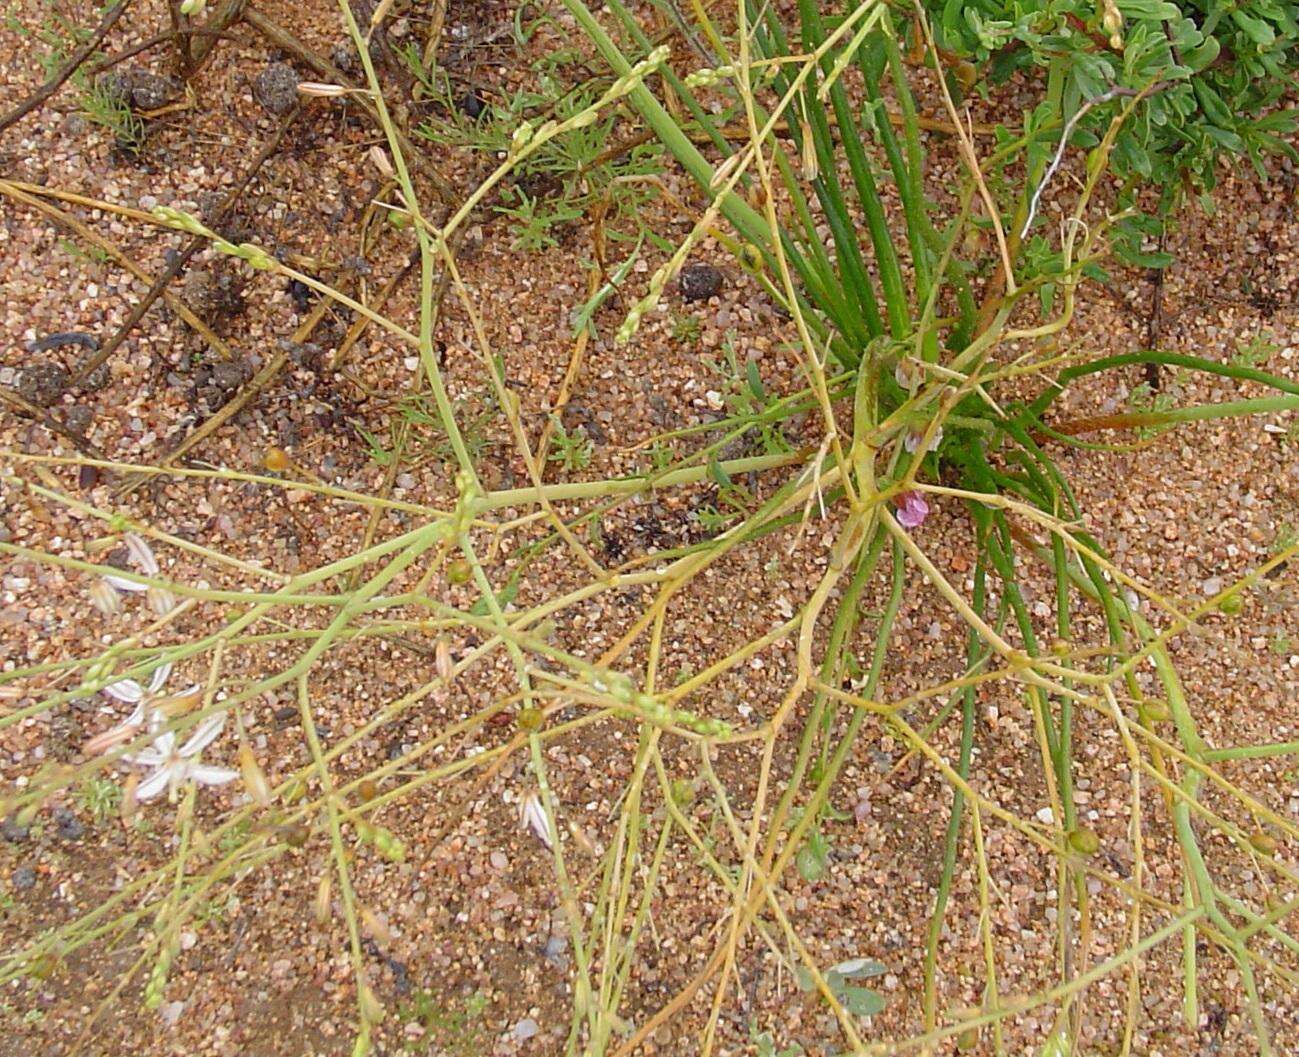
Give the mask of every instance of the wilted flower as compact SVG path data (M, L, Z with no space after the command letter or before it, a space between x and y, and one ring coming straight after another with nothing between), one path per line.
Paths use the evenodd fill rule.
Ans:
M911 454L915 454L921 447L924 442L925 436L925 430L913 430L908 432L904 440L904 449ZM937 449L943 438L943 428L939 425L934 431L931 439L924 451L932 451Z
M896 365L894 371L894 377L898 385L909 392L913 392L921 382L921 371L918 365L909 358L903 357Z
M174 596L165 589L140 583L115 575L106 573L101 581L92 586L90 593L92 603L102 612L110 614L120 611L120 599L116 592L144 593L151 609L157 616L164 616L176 606ZM124 539L130 561L143 575L151 577L157 576L160 570L156 557L144 538L135 533L126 533Z
M171 668L168 662L155 669L148 687L143 687L133 679L122 679L103 688L103 693L117 700L136 705L131 714L124 722L93 737L83 747L83 752L89 756L97 755L133 738L137 734L148 718L155 723L162 717L156 706L161 700L156 696L168 678ZM196 684L175 698L180 700L196 693L201 688Z
M145 576L157 576L160 570L155 556L144 538L135 533L125 533L124 541L130 560ZM146 592L147 585L106 573L105 580L119 591L134 592Z
M535 793L531 793L520 803L519 816L521 828L531 829L534 834L548 849L553 847L554 841L554 836L539 796Z
M225 714L221 713L199 723L191 737L178 748L176 735L173 731L164 730L158 734L150 748L127 758L130 763L154 769L139 785L135 795L141 801L152 799L169 787L174 790L190 779L202 784L214 786L225 784L239 777L239 772L228 768L206 765L199 762L198 755L221 733L225 720Z
M96 581L90 586L89 593L90 599L95 608L106 615L113 615L122 611L121 598L118 590L105 580L101 579Z
M897 521L905 528L912 529L920 526L928 516L929 506L923 495L916 491L908 491L900 495L897 500Z

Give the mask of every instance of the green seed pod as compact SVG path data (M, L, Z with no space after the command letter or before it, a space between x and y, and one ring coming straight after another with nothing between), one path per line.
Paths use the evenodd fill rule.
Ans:
M1147 700L1140 706L1140 714L1145 725L1166 722L1171 718L1171 712L1167 704L1160 700Z
M1218 610L1225 615L1234 615L1240 613L1244 606L1244 598L1238 593L1234 593L1222 599L1218 605Z
M1256 851L1265 856L1273 856L1279 847L1279 842L1269 834L1261 830L1250 835L1250 844Z
M517 726L520 730L530 732L539 730L544 725L544 712L538 707L525 707L518 712L516 719Z
M1098 835L1090 829L1074 829L1068 836L1069 845L1075 851L1084 855L1093 855L1099 850L1100 842Z
M468 582L472 575L472 567L466 559L459 559L449 563L446 570L446 576L447 582L453 585L460 585Z
M670 786L670 794L674 803L683 813L691 808L696 798L696 793L693 783L686 779L675 779Z
M381 827L376 827L374 834L374 844L379 853L392 862L403 862L406 854L406 848L403 842L389 831Z

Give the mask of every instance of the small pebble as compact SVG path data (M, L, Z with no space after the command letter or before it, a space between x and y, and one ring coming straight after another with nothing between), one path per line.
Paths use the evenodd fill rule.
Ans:
M228 392L237 389L245 383L249 376L249 372L246 365L241 361L220 361L212 367L211 382L217 388Z
M79 841L85 834L85 825L67 808L59 807L54 810L54 820L57 835L62 839L68 841Z
M16 817L10 815L0 826L0 837L10 843L20 843L26 840L29 832L29 827L19 823Z
M129 78L131 103L135 109L147 111L158 109L179 98L180 92L179 86L169 78L145 71L132 71Z
M89 429L94 417L92 410L84 405L76 404L66 410L64 417L64 424L69 432L77 436L85 436ZM93 467L83 467L82 470L93 470Z
M536 1021L530 1016L519 1021L514 1028L514 1034L517 1040L521 1041L525 1041L539 1034L540 1028Z
M102 363L93 370L77 385L77 389L86 393L99 391L108 387L112 380L111 369L107 363Z
M60 364L50 361L37 361L23 369L17 385L19 394L31 403L40 407L48 407L58 402L69 386L70 378L66 369Z
M487 104L478 88L472 88L461 97L458 104L461 111L472 119L477 120L484 112Z
M285 114L298 103L297 85L300 79L296 71L286 63L276 62L270 64L259 73L254 84L253 94L257 102L270 113L277 115Z
M25 864L16 868L13 873L11 879L12 886L19 891L26 891L33 888L36 882L36 873L33 867Z
M709 264L699 263L689 265L681 271L678 281L678 286L683 299L688 302L705 300L719 293L722 283L722 273L715 267Z

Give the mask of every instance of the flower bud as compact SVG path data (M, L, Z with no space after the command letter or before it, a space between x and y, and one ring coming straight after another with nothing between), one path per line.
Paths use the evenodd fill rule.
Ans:
M331 910L331 893L332 887L331 874L327 871L320 880L313 906L313 913L316 920L319 924L324 925L329 921Z
M373 145L369 150L367 155L370 162L383 178L391 180L396 176L387 152L377 145Z
M812 181L816 179L819 171L818 160L815 147L815 143L810 123L805 119L800 119L800 126L802 141L801 164L804 180Z
M456 672L449 645L445 639L439 638L435 646L435 666L437 674L445 683L450 683L453 679Z
M297 84L297 92L303 96L321 98L334 98L346 95L349 90L345 86L319 82L310 82L304 81Z
M140 777L138 773L131 773L123 786L123 792L119 807L120 818L124 827L130 827L138 813L139 805L137 794Z
M1095 832L1089 829L1075 829L1069 833L1068 840L1070 847L1075 851L1084 855L1093 855L1099 850L1100 844L1099 838Z
M1254 850L1265 856L1273 856L1279 847L1279 842L1271 835L1261 830L1250 835L1249 840Z
M271 446L266 449L263 460L265 468L269 471L275 473L281 473L289 469L292 464L289 455L282 448Z
M386 922L369 908L363 906L360 911L361 922L365 930L380 948L385 949L392 945L393 936Z
M250 746L246 742L241 744L238 752L239 768L245 789L256 803L263 808L268 806L272 801L271 789L265 775L258 762Z
M367 1025L380 1023L383 1019L385 1014L384 1008L373 991L366 982L361 981L358 986L358 1003L362 1017Z
M515 130L512 134L510 152L517 153L527 146L534 136L534 128L530 121L523 121Z

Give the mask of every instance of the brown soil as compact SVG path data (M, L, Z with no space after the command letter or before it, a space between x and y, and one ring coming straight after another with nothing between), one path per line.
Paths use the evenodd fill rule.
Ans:
M269 447L289 452L291 477L446 510L455 503L454 469L435 430L417 426L393 475L363 439L391 451L395 406L413 391L408 347L371 325L338 363L351 314L331 307L311 333L286 344L317 302L279 276L248 271L205 248L116 352L103 387L56 396L36 419L9 409L1 430L0 541L101 562L110 528L88 510L22 491L18 478L290 576L353 554L367 533L368 511L309 491L227 479L159 475L122 496L123 474L22 461L25 455L92 455L152 466L283 352L286 365L186 456L189 465L259 474ZM524 748L483 782L475 770L426 785L377 816L409 849L401 864L358 844L351 860L358 901L384 916L392 941L365 943L366 970L389 1015L376 1039L380 1053L563 1054L573 1006L573 959L549 853L518 824L517 803L533 785ZM141 1007L149 964L100 1012L150 933L145 917L0 994L0 1054L99 1054L330 1055L351 1053L357 999L342 916L319 926L311 907L332 850L323 820L305 841L214 893L187 924L160 1012ZM1122 452L1052 450L1075 486L1090 528L1127 571L1185 604L1251 571L1299 519L1299 465L1285 415L1191 426ZM869 723L837 787L829 869L815 882L784 876L781 904L820 966L864 956L884 962L885 1012L862 1023L868 1040L918 1034L925 930L939 873L951 787ZM694 257L722 269L721 293L694 304L673 293L625 350L611 336L664 254L648 246L625 288L600 311L562 421L594 441L588 467L548 466L548 480L591 480L645 471L658 433L713 422L727 383L709 366L730 344L777 394L801 387L792 326L717 243L706 239ZM1155 344L1224 360L1252 348L1264 369L1295 378L1298 221L1287 181L1259 184L1225 173L1216 217L1189 216L1170 244L1179 261L1163 279L1158 324L1151 276L1121 269L1086 293L1064 342L1105 355ZM290 61L304 79L325 80L244 21L232 27L174 105L150 117L138 158L81 115L80 89L70 84L0 138L4 178L139 211L165 204L208 216L281 123L254 99L254 83L269 61ZM370 303L410 259L410 233L386 228L370 250L360 231L380 179L365 152L381 138L357 109L310 98L218 231L269 248L286 262ZM575 353L569 314L586 299L594 247L589 216L560 230L555 248L520 253L508 223L486 211L461 246L459 266L535 445ZM83 346L27 351L47 334L76 331L107 341L148 287L27 200L0 194L0 369L17 373L39 357L77 372ZM1173 644L1206 739L1219 746L1296 738L1299 646L1293 566L1249 594L1242 613L1212 616ZM67 798L85 833L63 837L48 806L27 838L0 844L0 933L5 953L86 913L173 854L174 806L149 805L150 829L129 831ZM758 638L809 597L838 526L832 515L734 551L693 581L669 607L659 668L665 686ZM728 894L679 837L671 846L621 1014L637 1028L690 982L727 928ZM150 623L136 599L114 618L90 609L84 572L5 556L0 651L4 671L88 655ZM606 721L547 744L553 796L582 836L564 840L569 869L587 896L614 831L639 738L633 723ZM987 825L1001 994L1030 995L1056 982L1054 863L1005 827ZM1242 1055L1257 1052L1233 962L1203 945L1200 1025L1185 1027L1175 948L1161 948L1144 961L1136 1054ZM756 1053L755 1028L815 1055L844 1048L832 1015L751 932L722 1012L716 1053ZM434 678L433 633L398 641L359 639L332 652L312 675L312 706L326 746L358 729L382 706ZM566 38L563 24L543 28L524 53L512 43L510 5L478 3L448 11L440 56L458 85L500 97L523 82L527 61ZM468 313L448 297L436 337L449 388L474 432L485 487L523 487L528 473L490 396ZM507 658L498 651L469 676L360 741L334 764L335 783L351 781L516 690ZM1030 712L999 683L979 699L982 724L971 782L1003 807L1030 819L1046 804ZM704 539L717 488L708 483L638 497L604 518L597 558L609 568L652 568L657 553ZM888 701L962 673L965 626L913 572L879 697ZM1115 876L1132 872L1127 760L1108 723L1079 717L1078 795ZM84 740L124 717L98 697L0 729L0 774L12 784L47 763L78 763ZM958 868L940 956L940 1009L978 1006L983 982L974 868L968 854ZM762 651L686 706L740 725L775 711L795 669L790 643ZM569 607L556 623L552 644L594 662L620 639L653 596L634 584ZM290 684L244 707L248 738L273 780L309 763ZM187 241L128 216L28 191L87 225L152 278ZM1290 756L1226 764L1222 773L1292 823L1299 815L1299 775ZM970 524L962 507L942 500L916 537L957 586L970 587ZM255 8L326 58L347 38L331 3L260 1ZM1183 881L1157 788L1144 790L1147 890L1176 904ZM571 553L555 546L528 567L513 604L524 609L590 581ZM1099 984L1086 1000L1087 1054L1116 1052L1128 984L1121 974ZM0 39L4 111L40 84L36 38L8 29ZM1144 376L1136 370L1072 389L1056 409L1060 420L1120 410ZM714 990L712 983L637 1052L696 1054ZM177 583L250 589L254 577L160 545L163 576ZM1093 893L1093 965L1127 946L1127 902L1109 887ZM715 750L714 765L735 806L753 802L757 753L743 742ZM531 523L477 539L499 586L545 528ZM280 645L249 645L229 655L221 677L228 693L290 662ZM1260 978L1278 1053L1299 1052L1299 1020L1285 979ZM473 188L493 159L425 143L426 159L459 197ZM436 766L510 741L513 712L436 748L420 766ZM162 5L134 5L103 46L112 56L169 25ZM1187 403L1236 398L1237 385L1163 372L1159 385ZM1054 1015L1049 1009L1007 1019L1007 1053L1035 1053ZM199 792L197 824L210 830L247 799L238 783ZM691 818L734 861L731 836L702 785ZM413 11L379 60L395 87L406 78L390 47L424 38L424 16ZM404 326L416 325L417 267L382 308ZM219 611L197 606L166 633L193 639L219 626ZM679 238L691 222L660 196L648 208L654 230ZM175 54L164 44L128 61L129 67L176 77ZM697 749L664 739L673 778L699 774ZM0 710L18 710L64 684L27 679ZM20 0L12 17L30 34L54 15L50 5ZM1233 858L1234 890L1262 901L1267 882ZM414 527L418 516L394 508L378 519L375 540ZM231 362L178 313L185 301L232 353ZM439 601L468 609L478 593L437 580ZM56 430L76 407L90 414L83 440ZM666 187L697 209L685 176L668 166ZM773 761L778 790L793 761L792 734ZM949 721L932 742L952 759L960 727ZM212 759L233 765L237 743L228 731ZM878 576L862 608L878 614L886 585ZM804 422L787 439L816 447L816 424ZM628 672L646 664L643 639L620 662ZM780 482L761 475L749 482L757 502ZM463 633L449 644L457 659L480 642ZM1031 576L1034 603L1051 599L1051 583ZM858 656L868 657L875 618L866 618ZM1084 614L1079 637L1099 637L1099 620ZM541 1031L522 1043L515 1031L529 1017ZM97 15L82 4L68 19L91 26ZM1295 870L1297 849L1283 844L1276 858ZM198 669L173 676L177 686L207 677ZM1238 806L1205 798L1244 825Z

